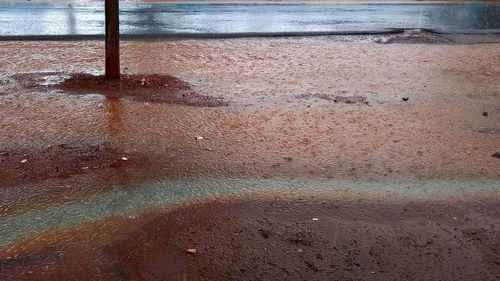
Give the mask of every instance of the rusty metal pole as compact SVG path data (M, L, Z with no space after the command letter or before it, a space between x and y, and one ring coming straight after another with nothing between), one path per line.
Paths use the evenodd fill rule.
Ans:
M120 64L119 41L119 0L105 0L105 50L106 54L105 67L105 75L107 80L120 79Z

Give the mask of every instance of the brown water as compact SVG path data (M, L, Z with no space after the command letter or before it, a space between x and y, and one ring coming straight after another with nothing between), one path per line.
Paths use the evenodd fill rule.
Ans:
M262 272L262 280L279 279L272 263L287 268L305 266L306 277L337 276L328 263L318 261L308 267L309 257L286 264L266 259L261 246L268 242L259 232L269 199L256 203L245 196L239 205L213 203L216 211L202 204L176 211L187 216L184 226L175 224L177 213L158 209L180 201L165 200L171 196L190 202L197 194L217 197L217 180L224 179L223 192L230 190L232 178L234 193L260 194L268 189L289 191L299 190L313 184L334 198L345 193L351 198L369 198L348 210L360 210L360 217L370 216L370 202L376 197L382 211L368 224L357 224L352 216L326 211L323 215L331 222L348 223L338 231L344 245L352 227L356 242L363 241L358 257L342 261L341 271L350 266L361 279L377 278L381 268L390 276L406 278L395 253L417 262L413 272L429 272L429 276L449 280L493 280L498 277L497 251L498 231L498 188L500 161L491 155L499 150L500 106L500 69L498 44L452 45L343 43L326 38L198 40L123 42L123 71L132 74L168 74L188 85L194 94L222 101L228 106L203 107L110 95L98 87L91 91L79 91L49 86L29 87L38 75L9 76L19 72L88 72L99 73L104 45L98 42L0 42L0 123L2 131L0 138L0 218L5 237L16 237L17 230L32 224L35 234L2 248L1 274L7 279L24 280L62 276L84 280L99 278L106 280L184 278L184 273L213 280L218 272L227 280L232 276L256 280L254 273ZM317 210L314 199L293 196L286 201L297 207L295 212L281 212L281 203L268 209L281 222L273 221L270 233L285 237L281 228L298 231L295 224L311 220ZM321 256L331 255L336 237L333 223L325 228L307 230L315 237L312 248L321 251L322 241L328 244ZM388 228L378 228L384 216L398 217L404 208L401 203L416 211L405 223L395 222ZM374 259L385 265L370 267L370 247L382 252L380 237L387 237L394 248ZM206 249L200 248L201 259L185 255L183 248L195 242L213 246L214 255L205 255ZM217 244L219 234L242 230L243 240L227 241L229 249ZM276 242L277 260L285 260L296 245ZM240 260L247 273L231 274L241 269L224 263L217 266L215 260ZM179 268L190 268L177 277L174 267L155 266L153 262L175 264L179 260ZM223 224L220 230L208 226L227 219L238 224ZM442 192L437 207L431 207L433 192ZM417 246L431 237L436 244L429 248ZM153 225L164 226L165 236L155 234ZM236 250L253 240L239 258ZM139 255L130 262L122 261L131 253ZM29 275L42 272L45 265L49 267L47 275ZM290 280L305 277L294 271ZM291 180L303 180L307 183L295 186ZM183 194L183 186L193 190L188 196ZM171 243L164 237L182 237ZM147 216L158 218L150 225ZM50 230L68 231L68 236ZM260 266L261 271L250 270L252 266ZM393 196L404 197L395 203Z

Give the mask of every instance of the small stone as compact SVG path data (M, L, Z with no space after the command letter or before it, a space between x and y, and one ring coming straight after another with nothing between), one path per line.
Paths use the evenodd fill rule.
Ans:
M192 254L196 254L197 250L194 248L190 248L186 250L186 253Z
M296 251L299 253L302 253L303 251L304 250L300 248Z
M21 163L24 163L22 164L27 163L28 160L27 159L23 159L22 161L21 159Z
M125 156L124 156L120 158L122 159L121 160L125 161L129 160L129 158Z
M86 170L90 167L82 167L82 170Z
M499 158L500 160L500 152L495 152L497 153L492 154L492 157L497 158Z
M202 140L205 139L201 136L196 136L195 139L198 140Z
M312 218L313 221L318 221L320 219L316 218Z
M404 101L408 101L409 99L409 97L403 97L402 100Z
M375 274L376 272L375 271L371 271L370 274Z
M483 112L482 115L486 117L488 116L488 112Z
M456 221L457 219L457 217L452 217L452 219Z

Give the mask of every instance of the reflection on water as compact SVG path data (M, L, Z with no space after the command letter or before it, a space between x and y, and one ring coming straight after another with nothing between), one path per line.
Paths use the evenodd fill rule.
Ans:
M494 29L498 30L500 27L500 4L482 5L475 3L468 3L460 6L441 5L425 10L429 18L435 25L439 25L453 29L455 26L465 30L488 29Z
M426 28L442 32L471 33L489 32L487 33L500 33L500 4L494 3L426 4L374 4L352 5L343 4L333 5L303 5L299 4L281 5L263 4L255 5L241 4L221 5L199 4L139 4L123 3L121 7L121 32L125 34L164 34L187 33L238 33L277 32L309 32L372 31L394 28ZM9 4L0 4L0 35L53 35L76 34L102 34L104 30L104 13L102 5Z
M105 102L108 115L108 129L111 135L110 136L113 142L115 141L119 141L119 133L123 131L123 122L122 118L123 112L123 105L121 100L117 97L106 97L106 102Z
M124 105L122 99L118 97L111 97L107 96L104 103L107 115L107 127L109 134L109 141L112 147L117 150L116 153L121 154L121 159L117 159L112 162L111 165L116 176L117 181L116 183L125 187L130 182L130 178L127 172L127 170L123 162L128 160L128 156L123 150L125 139L124 133L125 127L124 115L125 113Z
M68 8L66 12L67 20L66 19L68 29L68 33L73 34L77 33L76 32L76 22L74 9L72 4L68 4Z

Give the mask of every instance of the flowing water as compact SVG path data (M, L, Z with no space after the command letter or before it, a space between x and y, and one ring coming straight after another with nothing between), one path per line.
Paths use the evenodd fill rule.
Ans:
M120 27L122 35L144 35L149 37L160 36L193 36L208 35L217 36L269 34L270 35L292 33L304 35L318 33L386 32L395 29L428 29L443 33L481 33L494 34L500 32L500 4L475 2L475 3L434 4L424 3L420 4L410 3L396 4L265 4L163 4L123 3L120 8ZM15 3L13 4L0 4L0 36L17 36L96 35L104 33L104 12L102 4L45 4Z

